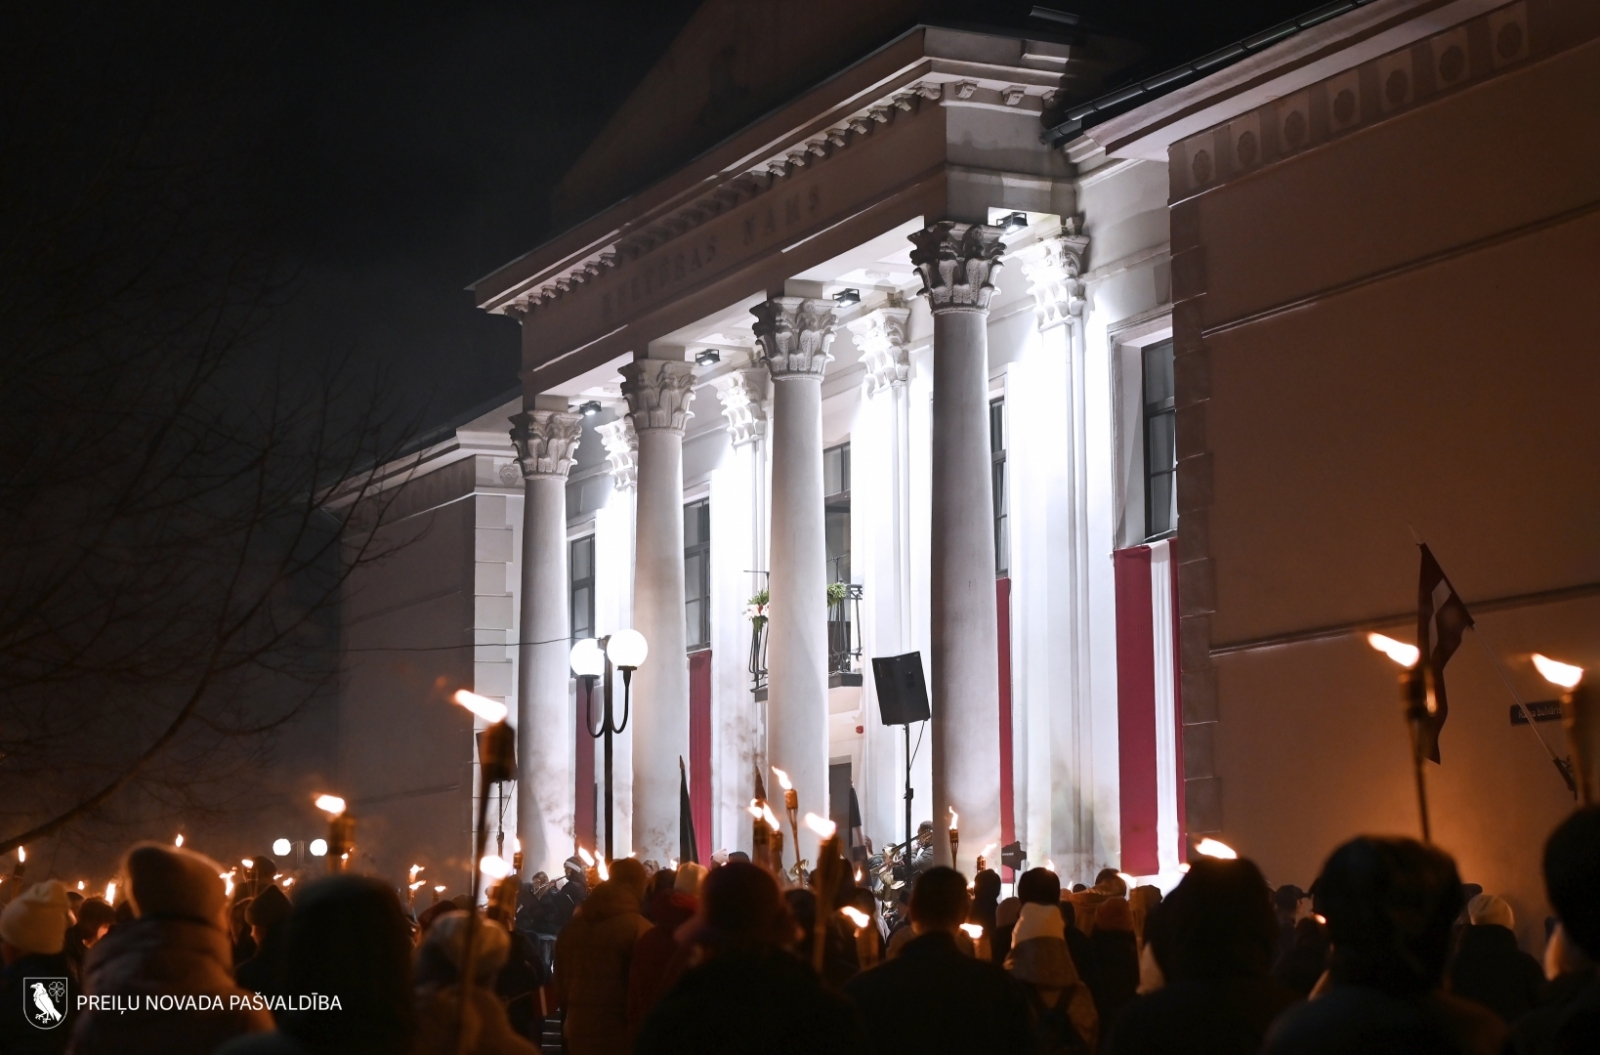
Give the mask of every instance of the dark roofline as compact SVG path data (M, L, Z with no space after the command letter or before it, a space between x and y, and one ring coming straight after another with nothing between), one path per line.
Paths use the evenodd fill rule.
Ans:
M1041 138L1054 148L1077 136L1087 128L1178 88L1314 26L1373 2L1373 0L1336 0L1165 71L1068 109L1062 122L1046 130Z

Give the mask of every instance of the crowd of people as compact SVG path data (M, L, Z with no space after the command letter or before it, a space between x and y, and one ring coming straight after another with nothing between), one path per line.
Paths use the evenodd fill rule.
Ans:
M145 842L123 859L124 899L81 898L54 879L29 886L0 909L0 1055L531 1055L542 1050L598 1055L734 1052L941 1052L1332 1055L1336 1053L1600 1053L1600 807L1573 813L1549 836L1542 864L1552 916L1543 964L1518 948L1510 906L1461 882L1453 859L1436 847L1404 838L1357 837L1334 850L1310 890L1272 888L1251 860L1199 857L1168 896L1105 870L1090 887L1037 867L1018 876L1010 898L992 870L972 877L915 859L881 914L867 889L807 890L742 857L654 870L631 858L614 861L608 874L575 860L555 883L541 876L482 911L465 896L414 913L395 889L374 878L342 873L304 884L288 897L263 859L230 895L215 861L190 850Z

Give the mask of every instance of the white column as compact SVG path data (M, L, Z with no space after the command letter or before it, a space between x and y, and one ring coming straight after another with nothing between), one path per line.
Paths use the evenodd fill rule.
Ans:
M863 395L852 436L852 563L865 587L862 608L862 641L867 657L895 655L916 649L911 602L909 424L908 406L911 366L906 337L910 310L894 302L847 324L866 370ZM874 681L868 669L863 681L865 742L863 771L856 780L865 830L876 848L904 839L904 754L902 729L882 725ZM926 801L919 806L924 814L932 807Z
M689 760L689 688L686 652L683 515L682 443L693 394L693 368L687 362L641 359L623 367L623 390L638 439L634 627L647 638L649 657L633 678L633 723L635 727L633 767L633 848L641 859L664 861L677 856L679 832L679 759Z
M1084 300L1080 277L1087 239L1071 232L1057 235L1016 253L1034 295L1038 332L1008 374L1007 407L1013 426L1009 451L1015 661L1017 809L1021 836L1032 860L1052 859L1064 877L1085 881L1097 871L1094 752L1091 680L1088 500L1084 368L1081 322Z
M527 871L558 875L565 859L573 853L574 810L570 747L575 733L569 715L569 625L566 526L566 483L581 434L580 418L574 414L538 409L513 416L511 436L525 484L524 519L522 546L517 744L518 753L517 828Z
M915 247L910 260L919 271L934 316L933 483L931 518L931 738L935 861L972 869L973 858L987 843L1000 843L998 667L992 489L988 399L987 314L1002 250L999 228L942 221L910 236ZM959 814L962 860L952 862L948 840L942 834L953 810Z
M625 416L596 428L607 451L613 490L603 507L595 512L595 541L596 635L601 637L633 625L633 572L635 561L635 528L637 437L631 420ZM632 721L614 741L613 749L615 826L614 853L625 857L632 849L632 750L634 725ZM598 846L605 846L603 790L596 797L599 823L596 830ZM602 758L597 740L594 772L598 783L604 779Z
M798 790L801 811L828 816L828 694L821 385L835 322L831 302L779 296L751 308L760 354L773 380L771 556L769 646L768 765L786 770ZM798 856L816 861L817 838L802 826ZM778 793L769 779L768 794L778 800Z
M733 371L712 381L729 423L730 451L723 464L712 474L710 487L713 665L712 729L713 833L716 848L750 851L750 820L745 808L753 794L754 775L763 762L759 740L758 703L754 700L748 664L752 625L744 616L748 600L766 584L765 520L767 396L770 387L766 369L757 367Z

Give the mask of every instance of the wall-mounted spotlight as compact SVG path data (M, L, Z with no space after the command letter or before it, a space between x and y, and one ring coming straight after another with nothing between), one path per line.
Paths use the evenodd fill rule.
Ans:
M721 360L720 352L715 349L708 348L702 350L695 355L694 361L697 365L704 366L710 366L719 363Z
M1006 217L1002 223L1003 231L1010 233L1024 229L1028 226L1028 218L1025 212L1014 212Z
M859 289L853 288L845 288L834 294L832 298L836 303L841 306L860 303L861 298Z
M578 409L579 413L584 417L593 417L599 414L603 408L599 401L591 400L580 405Z

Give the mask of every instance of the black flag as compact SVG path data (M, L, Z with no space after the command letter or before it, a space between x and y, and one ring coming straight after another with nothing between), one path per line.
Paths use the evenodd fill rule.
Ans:
M1426 544L1420 544L1421 558L1418 598L1418 645L1421 652L1420 662L1426 664L1431 679L1434 708L1424 729L1425 740L1423 745L1427 757L1436 763L1440 762L1439 735L1448 713L1444 674L1445 666L1460 644L1464 631L1474 625L1470 614Z
M691 862L698 863L698 859L692 809L685 765L680 755L680 845L679 858L680 862Z

